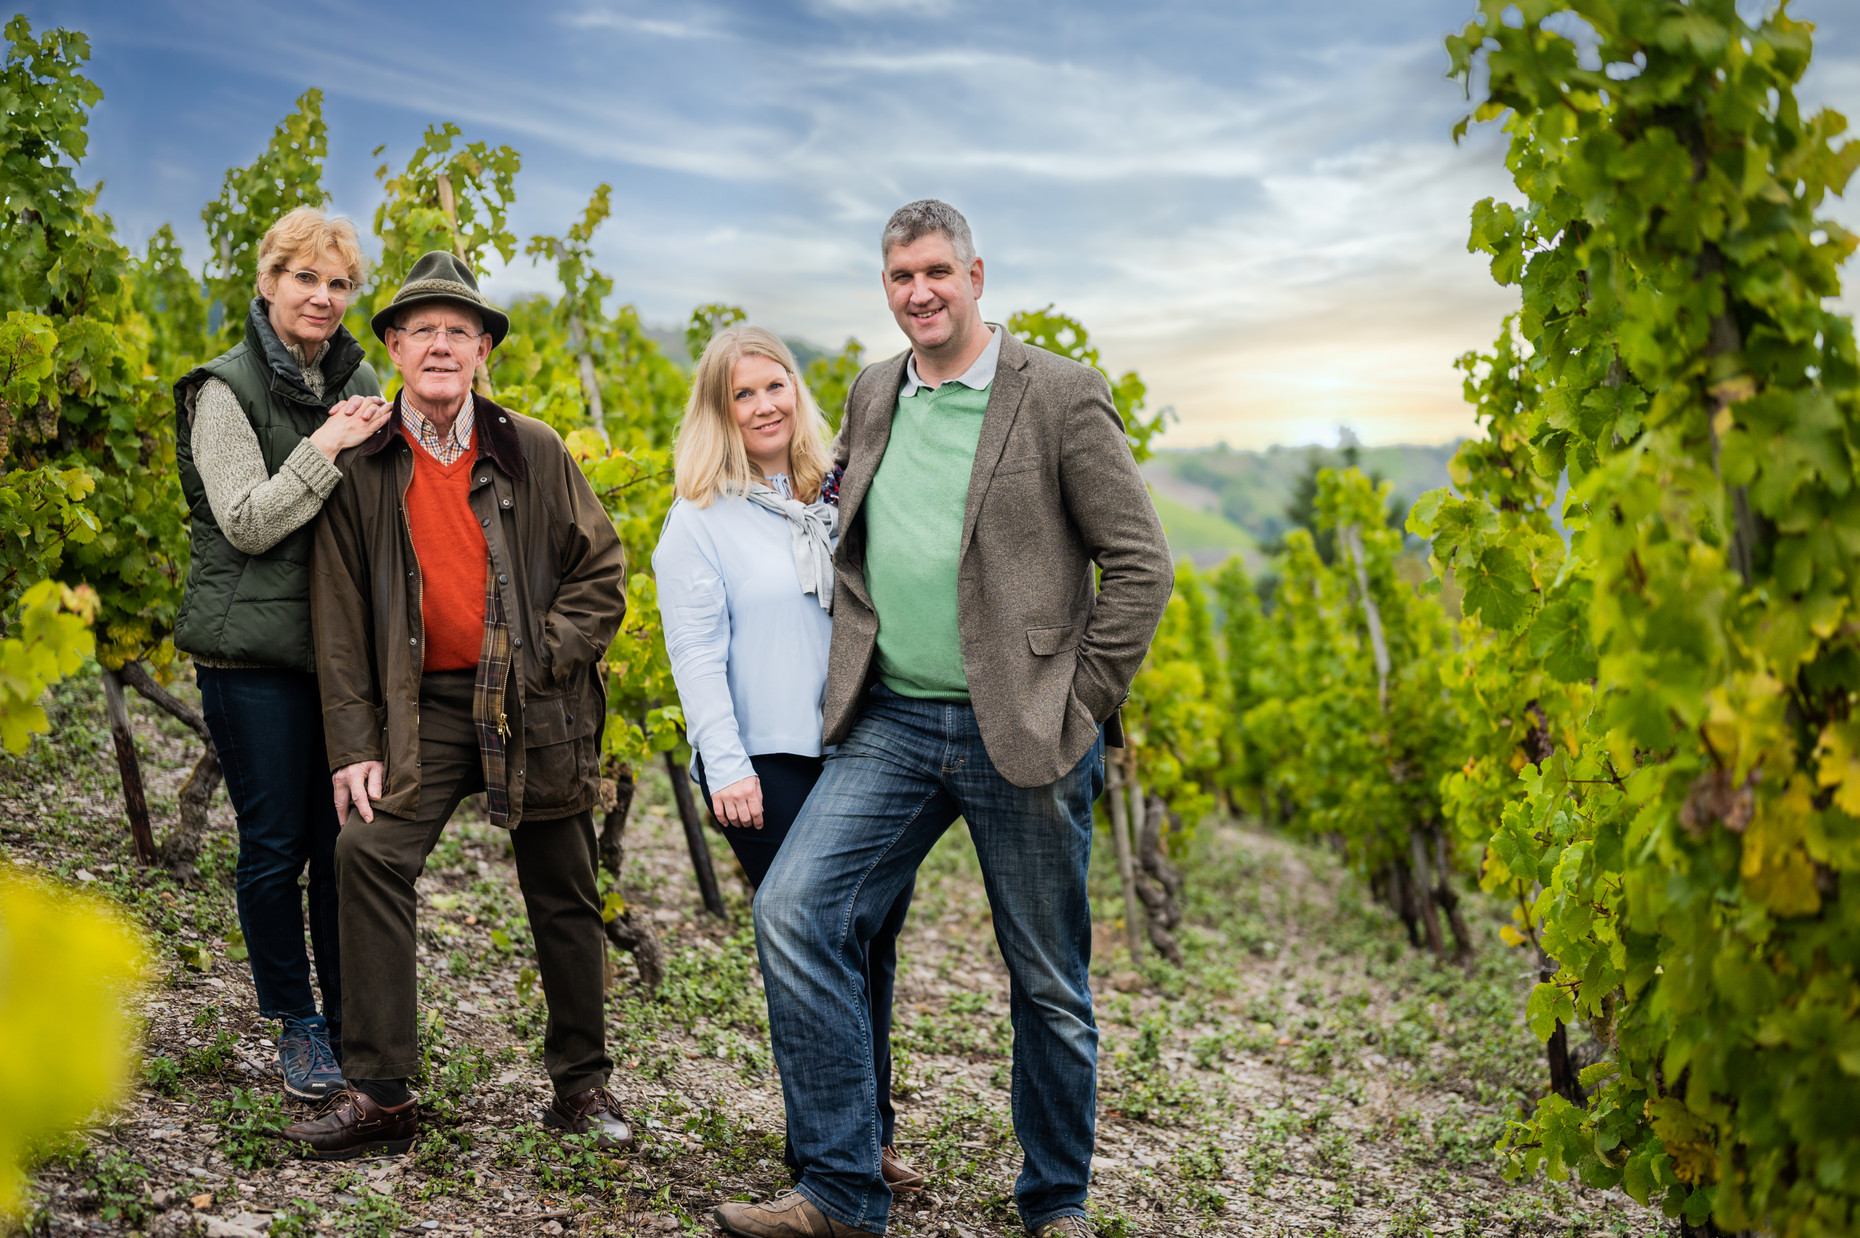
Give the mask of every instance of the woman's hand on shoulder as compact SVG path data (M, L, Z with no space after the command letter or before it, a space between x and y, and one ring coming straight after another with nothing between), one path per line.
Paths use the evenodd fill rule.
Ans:
M393 405L381 396L357 396L341 401L329 410L325 423L309 439L331 462L342 451L366 440L379 430L392 414Z
M712 807L717 818L723 825L762 828L764 823L762 798L759 777L751 776L722 788L712 794Z

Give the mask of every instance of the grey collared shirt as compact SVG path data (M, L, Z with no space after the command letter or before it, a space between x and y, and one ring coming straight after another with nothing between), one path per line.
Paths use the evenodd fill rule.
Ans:
M988 324L991 331L990 343L966 372L951 380L976 390L986 389L992 382L999 363L1003 327ZM920 379L915 366L914 351L907 360L900 398L911 398L919 388L929 386Z

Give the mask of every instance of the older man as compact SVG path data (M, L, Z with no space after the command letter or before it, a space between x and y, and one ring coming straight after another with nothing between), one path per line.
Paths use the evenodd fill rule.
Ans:
M1015 1192L1023 1223L1039 1238L1090 1234L1084 1208L1094 1136L1096 1041L1087 969L1091 929L1086 886L1094 801L1102 789L1104 737L1146 653L1174 579L1167 543L1102 374L1023 343L979 314L984 268L960 213L929 199L898 209L881 235L882 283L909 350L861 372L846 400L834 630L824 704L825 741L838 745L756 898L754 912L790 1138L804 1171L795 1192L762 1204L724 1203L715 1219L741 1238L833 1238L884 1231L887 1216L862 949L929 850L958 815L966 820L986 882L997 943L1008 967L1013 1046L1012 1111L1024 1161Z
M481 295L469 267L451 254L433 252L420 259L391 303L371 320L402 379L393 421L339 459L345 481L325 507L316 532L312 617L337 815L343 822L336 849L343 963L346 1090L319 1117L285 1131L315 1157L338 1158L408 1149L419 1117L407 1083L417 1070L415 881L451 814L466 796L483 790L491 823L510 829L549 1014L543 1055L556 1095L545 1123L624 1147L632 1135L606 1085L612 1066L603 1041L603 934L591 810L596 798L597 746L605 715L604 655L624 612L624 562L614 528L555 431L472 393L473 376L508 330L508 318Z

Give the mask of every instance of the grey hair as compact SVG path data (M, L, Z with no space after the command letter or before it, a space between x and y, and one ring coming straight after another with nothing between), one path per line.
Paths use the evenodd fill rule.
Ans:
M927 234L940 234L950 242L960 263L966 267L975 261L976 254L969 225L962 214L947 203L934 199L926 199L913 202L897 209L889 219L881 237L881 260L887 260L893 247L911 244Z

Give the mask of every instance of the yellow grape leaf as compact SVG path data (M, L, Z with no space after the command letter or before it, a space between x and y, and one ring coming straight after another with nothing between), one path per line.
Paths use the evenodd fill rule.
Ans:
M1752 825L1744 834L1740 871L1748 893L1780 917L1812 914L1820 910L1821 900L1816 885L1814 868L1805 848L1806 822L1813 810L1807 779L1797 775L1780 796L1760 799Z
M1712 1182L1716 1177L1716 1157L1712 1127L1694 1114L1676 1097L1670 1096L1647 1101L1646 1115L1673 1162L1673 1172L1684 1182L1695 1185Z
M1733 780L1741 782L1766 751L1785 741L1788 728L1784 712L1787 701L1781 681L1766 672L1735 675L1730 682L1709 692L1708 715L1703 727L1714 751L1728 758Z
M119 1094L133 1066L134 1013L130 998L149 961L140 936L115 911L95 899L33 880L15 869L0 864L0 1215L15 1214L22 1205L26 1161L33 1148L60 1132L76 1126Z
M1860 727L1852 722L1831 724L1823 730L1816 748L1818 786L1835 789L1834 804L1849 815L1860 818Z
M98 597L87 585L74 590L47 579L29 587L20 598L13 634L0 642L0 742L10 752L23 752L33 734L49 730L49 722L37 702L47 686L74 671L94 649L94 638L90 628Z
M1516 947L1526 944L1526 938L1510 925L1500 925L1499 930L1499 935L1501 939L1507 946Z
M564 442L573 457L578 460L596 459L606 457L611 449L598 432L590 428L583 427L572 430L564 437Z

